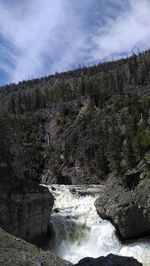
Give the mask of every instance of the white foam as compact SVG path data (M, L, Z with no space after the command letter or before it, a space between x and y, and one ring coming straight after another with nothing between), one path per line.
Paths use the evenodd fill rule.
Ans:
M150 241L140 241L135 243L131 245L123 246L118 239L115 233L115 229L109 221L102 220L97 213L94 204L96 198L102 189L103 188L100 186L81 187L77 186L75 195L70 192L71 186L61 186L55 185L56 191L51 190L56 200L55 201L53 211L51 217L51 223L56 234L55 238L51 244L52 249L55 254L73 263L77 263L81 259L84 257L94 257L105 256L111 253L126 256L132 256L142 262L144 266L150 266ZM84 196L80 196L80 192L87 192L88 195ZM56 207L59 212L55 211Z

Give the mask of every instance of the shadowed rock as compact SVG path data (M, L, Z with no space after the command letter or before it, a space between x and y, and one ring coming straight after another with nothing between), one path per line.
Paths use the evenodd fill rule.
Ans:
M140 263L135 259L131 257L124 257L111 254L106 257L100 257L95 259L91 258L85 258L80 261L79 262L79 263L74 266L142 266L142 264Z
M8 232L29 242L41 245L47 236L49 229L49 221L51 210L53 206L54 200L52 195L46 187L34 185L33 183L26 185L21 189L23 190L18 189L8 190L0 190L0 226Z
M117 231L123 239L132 239L146 236L150 235L150 214L149 216L150 202L149 192L150 190L150 179L144 178L135 189L130 191L123 188L116 184L111 186L107 186L107 188L101 193L99 198L95 202L96 209L98 213L103 219L107 219L111 221L114 226L116 227Z

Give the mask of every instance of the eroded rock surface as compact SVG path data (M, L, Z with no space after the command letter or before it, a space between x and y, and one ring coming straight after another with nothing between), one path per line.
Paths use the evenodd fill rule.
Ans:
M21 189L3 190L0 191L0 226L8 232L16 236L36 244L39 243L40 245L45 238L48 232L50 215L54 200L48 189L45 187L32 185L28 184L28 187L24 186L22 190Z
M115 226L118 232L123 239L129 239L141 237L150 235L150 179L146 178L140 181L139 185L134 189L130 191L125 189L117 184L109 186L107 186L96 201L95 205L98 213L103 219L107 219L111 221Z

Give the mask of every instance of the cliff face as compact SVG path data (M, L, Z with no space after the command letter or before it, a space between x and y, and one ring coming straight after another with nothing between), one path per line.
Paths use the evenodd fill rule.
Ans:
M107 186L104 191L100 195L100 197L96 200L95 204L98 214L104 219L108 219L113 223L122 239L126 240L129 239L133 239L150 235L150 199L149 195L150 191L150 178L142 178L137 186L134 190L129 190L125 189L117 184L112 184Z
M0 190L0 226L8 232L16 236L26 240L33 243L37 243L41 244L45 237L48 232L49 226L49 221L51 210L53 206L53 196L49 192L47 188L38 186L28 186L28 188L24 187L23 191L19 190L7 191L9 190Z

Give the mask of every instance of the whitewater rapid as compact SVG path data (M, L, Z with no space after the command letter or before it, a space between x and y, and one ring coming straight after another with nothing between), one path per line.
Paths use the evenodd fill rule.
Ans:
M112 224L108 221L101 219L97 213L94 203L103 188L102 186L74 186L54 185L54 189L51 185L49 188L55 199L54 205L50 221L50 223L55 233L53 238L49 244L49 248L58 256L73 263L76 263L84 257L94 257L105 256L111 253L124 256L131 256L137 259L145 266L150 266L150 240L143 240L127 245L123 245L117 238L115 229Z

